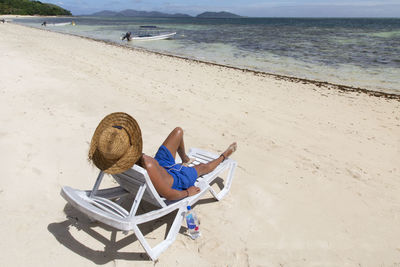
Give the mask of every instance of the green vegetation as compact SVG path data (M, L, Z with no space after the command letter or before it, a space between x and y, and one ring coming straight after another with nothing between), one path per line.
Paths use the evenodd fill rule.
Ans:
M56 5L52 4L43 3L39 1L23 0L0 0L0 14L28 15L43 15L47 16L56 15L65 15L72 16L71 12Z

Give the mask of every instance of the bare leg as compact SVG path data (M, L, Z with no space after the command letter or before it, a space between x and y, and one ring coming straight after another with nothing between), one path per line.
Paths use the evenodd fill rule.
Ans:
M198 176L200 176L208 173L214 170L224 159L225 158L227 158L236 150L237 146L236 142L234 142L222 153L220 157L205 164L203 164L195 165L194 168L196 169Z
M176 154L177 151L179 155L183 162L188 162L190 158L186 155L183 137L183 129L180 127L176 127L168 136L162 145L164 145L171 153L175 160Z
M170 188L172 187L173 183L173 178L164 168L160 166L156 160L144 154L141 158L142 167L144 167L147 171L152 182L158 191L165 184Z

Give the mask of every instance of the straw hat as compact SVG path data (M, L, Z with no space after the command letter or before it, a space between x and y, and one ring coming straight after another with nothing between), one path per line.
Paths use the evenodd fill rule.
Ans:
M95 131L90 144L89 157L98 168L109 174L115 174L123 172L132 167L142 155L142 140L141 131L135 119L125 113L117 112L108 115L100 122Z

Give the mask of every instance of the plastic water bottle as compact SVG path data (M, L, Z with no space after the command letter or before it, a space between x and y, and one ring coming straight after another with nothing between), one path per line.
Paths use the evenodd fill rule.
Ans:
M197 217L193 210L191 210L191 206L187 206L186 221L188 229L189 235L192 239L196 239L197 238L201 235L200 233L199 226L199 222Z

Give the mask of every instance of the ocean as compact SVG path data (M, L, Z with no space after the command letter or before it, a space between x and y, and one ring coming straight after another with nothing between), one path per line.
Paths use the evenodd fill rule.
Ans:
M46 29L59 32L72 34L120 44L131 47L138 47L153 51L241 68L276 74L327 82L378 91L400 94L400 19L396 18L244 18L222 19L178 18L143 18L121 17L75 17L71 18L28 18L14 19L16 23L42 28L41 23L45 20L48 24L74 21L76 25L47 26ZM155 25L160 31L177 32L173 39L153 41L136 41L126 42L121 40L121 36L126 32L138 33L140 25Z

